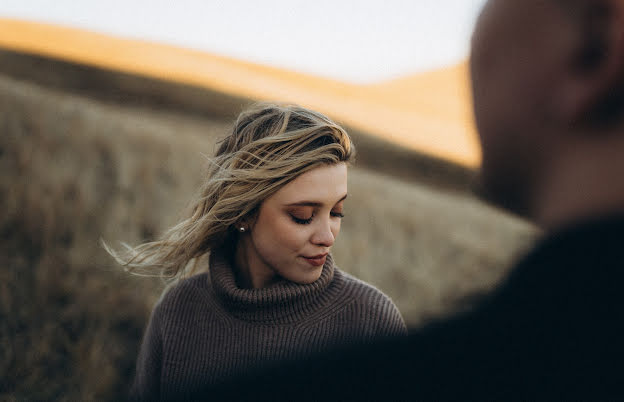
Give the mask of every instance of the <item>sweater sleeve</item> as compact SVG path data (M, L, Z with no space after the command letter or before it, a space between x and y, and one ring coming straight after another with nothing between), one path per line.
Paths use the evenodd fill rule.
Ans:
M133 401L145 401L158 400L160 396L160 386L162 362L162 341L159 309L157 305L151 315L146 331L144 335L136 365L136 373L134 381L130 391L130 395L129 399Z
M355 314L367 328L365 332L367 337L380 338L404 336L408 334L406 325L399 310L390 297L377 288L347 273L343 273L348 284L347 286L351 291L354 296L353 302L359 312Z

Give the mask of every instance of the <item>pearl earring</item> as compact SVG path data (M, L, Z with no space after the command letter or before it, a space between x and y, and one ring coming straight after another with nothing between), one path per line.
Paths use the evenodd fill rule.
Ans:
M246 229L243 227L241 227L238 229L240 233L244 233Z

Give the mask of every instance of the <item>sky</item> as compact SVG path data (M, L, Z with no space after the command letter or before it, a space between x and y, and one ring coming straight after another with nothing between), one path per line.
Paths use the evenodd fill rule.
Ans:
M2 0L0 4L0 16L66 25L129 38L150 40L200 50L244 60L359 84L378 82L454 64L466 58L469 50L470 37L476 17L485 0L194 0L80 0Z

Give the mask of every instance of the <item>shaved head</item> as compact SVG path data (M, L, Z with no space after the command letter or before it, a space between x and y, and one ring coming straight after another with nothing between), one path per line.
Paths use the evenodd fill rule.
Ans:
M612 136L624 137L621 127L624 108L624 0L489 0L481 13L473 37L470 63L476 121L481 141L483 158L481 175L484 194L496 204L527 217L536 218L545 184L557 163L562 162L572 143L591 149L601 146L600 139Z

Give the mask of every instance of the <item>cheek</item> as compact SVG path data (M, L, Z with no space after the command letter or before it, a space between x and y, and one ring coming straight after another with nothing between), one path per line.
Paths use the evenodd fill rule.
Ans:
M331 229L335 239L337 238L339 233L340 233L342 220L340 219L336 219L335 223L332 224Z
M481 140L487 142L487 137L492 130L495 129L496 120L501 116L500 103L497 97L506 96L508 81L499 79L498 74L506 67L502 65L498 66L498 61L492 53L493 48L482 44L482 36L487 34L484 31L488 29L484 27L476 31L473 40L473 48L471 52L470 63L470 69L474 115L476 123Z
M304 247L309 237L307 232L308 226L294 224L289 217L277 216L266 216L266 218L257 222L254 231L256 239L255 243L261 248L266 251L280 255L290 252L298 252Z
M278 220L280 221L275 223L276 230L276 236L281 246L291 251L300 251L302 247L306 244L308 237L307 231L308 227L307 225L302 225L294 224L290 218Z

